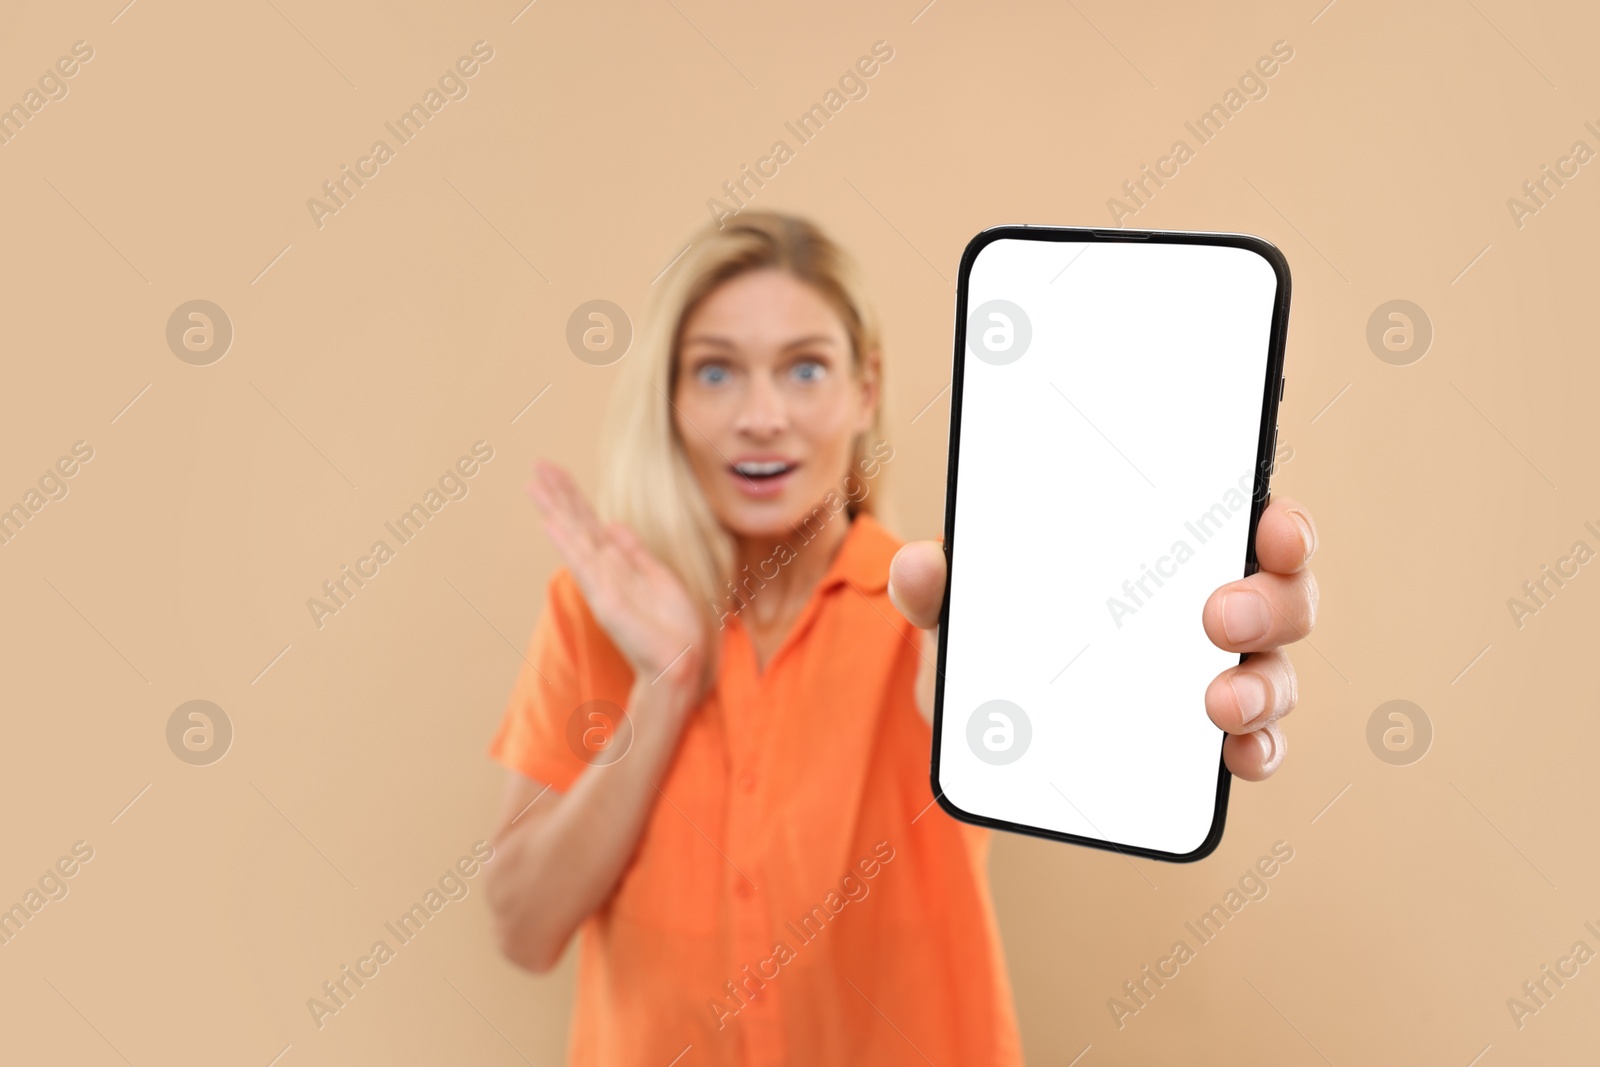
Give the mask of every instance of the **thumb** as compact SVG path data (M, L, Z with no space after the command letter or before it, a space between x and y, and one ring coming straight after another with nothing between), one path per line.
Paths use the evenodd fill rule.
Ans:
M936 541L909 542L901 547L891 562L889 577L889 595L896 608L909 620L919 627L929 629L937 625L946 583L947 565L942 545Z

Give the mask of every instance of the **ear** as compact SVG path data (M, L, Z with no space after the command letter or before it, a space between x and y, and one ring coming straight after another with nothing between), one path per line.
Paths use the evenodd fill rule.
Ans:
M863 359L858 373L859 399L860 405L856 427L857 433L864 433L871 428L877 416L881 398L881 351L875 348L869 351Z

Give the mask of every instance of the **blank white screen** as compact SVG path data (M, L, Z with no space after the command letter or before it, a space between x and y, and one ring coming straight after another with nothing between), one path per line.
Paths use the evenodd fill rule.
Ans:
M970 270L967 315L998 299L1021 308L1032 333L1026 350L1009 363L976 356L972 328L964 349L953 548L938 785L953 804L970 814L1168 853L1186 854L1204 843L1213 820L1222 734L1206 717L1203 699L1209 681L1239 658L1210 644L1200 623L1203 604L1215 587L1243 576L1276 278L1270 262L1249 248L1172 243L998 240L982 248ZM975 710L996 699L1021 707L1032 730L1025 750L1010 762L989 762L1011 757L1021 731L984 716L991 732L975 746L968 729ZM1007 341L1004 319L988 319L998 346Z

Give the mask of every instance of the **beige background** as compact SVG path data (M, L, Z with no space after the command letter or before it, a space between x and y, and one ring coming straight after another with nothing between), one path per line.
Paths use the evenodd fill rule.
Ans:
M0 1059L17 1063L130 1064L559 1063L564 1046L572 967L532 978L496 957L479 878L319 1032L304 1003L489 830L503 775L484 757L555 557L519 487L532 456L551 456L592 479L598 419L614 375L569 353L564 324L578 303L605 297L634 312L720 190L881 38L895 56L754 201L812 215L862 258L886 319L898 532L926 537L941 524L954 275L966 239L995 223L1108 224L1107 199L1174 140L1279 39L1295 57L1134 219L1134 226L1251 231L1280 244L1295 274L1279 489L1308 501L1321 527L1322 619L1295 657L1303 682L1288 766L1271 784L1237 787L1223 847L1204 863L1178 867L999 835L992 875L1030 1063L1570 1063L1598 1037L1600 966L1586 967L1519 1030L1505 1002L1600 923L1593 646L1600 579L1585 568L1519 630L1505 602L1600 523L1595 444L1594 258L1600 164L1590 164L1519 230L1505 202L1600 122L1593 5L1472 2L1172 5L1157 13L1111 3L714 5L703 0L415 5L101 0L0 7L0 104L19 99L78 39L95 55L0 153L5 384L0 404L0 506L15 504L80 439L95 455L0 553L4 703L0 903L10 905L80 839L95 855L0 954ZM304 604L480 438L495 456L428 528L319 631ZM1106 1004L1279 839L1296 855L1230 926L1120 1031ZM304 203L480 39L495 58L321 230ZM1437 334L1421 362L1392 367L1367 348L1368 315L1397 297L1423 306ZM220 304L237 333L223 360L191 367L167 349L167 317L197 297ZM175 759L163 732L176 706L214 700L236 729L225 759L200 768ZM1391 698L1423 707L1436 734L1421 762L1391 767L1367 747L1367 718Z

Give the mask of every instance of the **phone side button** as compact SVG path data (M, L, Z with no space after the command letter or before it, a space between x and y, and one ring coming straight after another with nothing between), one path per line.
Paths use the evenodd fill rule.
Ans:
M1276 450L1279 428L1275 424L1274 432L1269 449L1268 468L1268 474L1269 478L1275 474L1276 462Z
M1280 378L1280 394L1279 399L1281 404L1284 396L1286 384L1286 376Z

